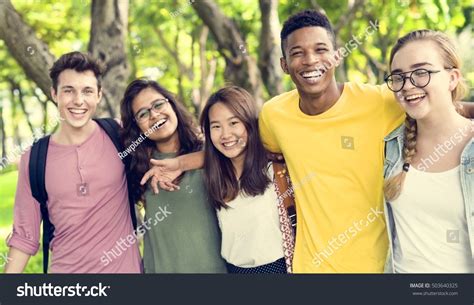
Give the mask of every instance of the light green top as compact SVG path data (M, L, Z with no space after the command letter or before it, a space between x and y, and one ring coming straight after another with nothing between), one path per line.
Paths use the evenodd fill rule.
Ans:
M145 210L145 221L148 225L144 238L144 263L145 273L227 273L225 262L220 255L221 237L215 210L209 201L204 183L202 170L193 170L185 173L180 183L180 190L172 192L161 190L156 196L149 187L145 194L146 205ZM155 152L153 158L159 159L172 157L176 154L165 154Z

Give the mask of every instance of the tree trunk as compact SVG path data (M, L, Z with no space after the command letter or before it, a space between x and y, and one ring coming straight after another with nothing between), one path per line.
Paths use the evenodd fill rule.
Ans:
M91 7L91 29L88 50L94 57L102 61L106 66L106 70L104 74L102 83L103 93L103 101L99 106L97 112L97 116L101 116L105 115L115 117L119 114L119 105L125 91L130 74L130 68L127 60L125 40L127 35L128 27L128 16L129 4L128 0L93 0Z
M196 99L196 104L197 112L199 115L211 93L212 87L214 82L217 65L217 60L213 57L209 60L207 59L206 52L206 46L208 38L209 31L208 27L204 25L199 35L199 47L200 69L201 77L200 75L199 99Z
M19 103L26 120L29 127L31 133L34 134L34 128L29 115L28 111L27 111L24 99L24 93L20 85L20 83L13 81L15 80L10 80L13 90L18 92L18 101ZM13 105L13 100L12 103Z
M50 91L51 83L48 72L48 68L51 67L54 61L54 57L50 52L48 46L41 40L37 38L33 29L24 22L22 18L14 8L9 0L2 0L0 3L0 37L5 43L9 52L23 69L27 77L36 83L37 85L50 100L51 98Z
M10 87L10 102L11 112L12 132L13 144L18 147L21 143L19 134L19 130L17 116L17 106L15 102L16 98L15 97L15 85L13 81L9 79L8 80Z
M280 67L280 60L281 54L279 33L280 29L280 25L278 17L278 0L261 0L259 1L261 13L261 23L260 48L258 65L265 85L270 96L275 96L283 92L282 75L282 71Z
M0 164L2 164L1 160L2 161L5 160L6 156L7 156L6 145L6 136L4 123L3 116L3 101L0 101L0 128L1 144L2 152L0 160ZM0 170L4 169L0 167Z
M246 45L244 40L236 25L227 17L223 13L215 2L210 0L201 0L193 2L192 6L202 20L209 28L217 43L219 53L224 57L226 64L224 75L225 79L230 82L246 89L253 95L258 106L262 104L262 99L261 95L262 89L262 84L259 70L255 61L248 53Z

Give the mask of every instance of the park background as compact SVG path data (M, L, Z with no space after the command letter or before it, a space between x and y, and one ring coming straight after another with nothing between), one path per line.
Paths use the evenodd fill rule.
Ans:
M414 29L428 28L446 32L455 40L464 62L463 73L471 90L466 100L474 101L474 56L474 0L381 0L333 0L327 1L305 0L162 0L156 1L134 0L84 0L62 1L36 0L0 0L0 144L2 163L0 170L0 270L3 270L8 249L5 240L12 228L13 207L17 178L17 164L21 155L38 135L54 132L57 125L57 109L50 99L48 69L61 54L77 50L91 53L108 65L103 81L104 99L100 106L98 116L118 117L120 100L127 84L137 77L146 77L156 80L175 94L196 117L211 93L225 84L232 83L243 87L251 92L259 106L271 97L293 88L290 77L282 74L279 62L281 55L279 35L282 24L290 15L305 9L316 9L327 14L335 29L338 46L346 49L343 64L335 71L338 81L356 81L381 84L388 70L387 63L390 50L397 38ZM30 260L25 273L42 273L42 249ZM358 41L355 48L351 42Z

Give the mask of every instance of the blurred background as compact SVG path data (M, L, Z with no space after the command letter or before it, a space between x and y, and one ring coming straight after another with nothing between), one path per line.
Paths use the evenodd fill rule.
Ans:
M49 67L61 54L77 50L91 53L108 66L103 80L104 98L97 116L119 117L119 103L127 84L137 77L147 77L155 80L176 95L196 117L211 93L225 84L231 83L244 87L252 93L258 105L273 96L293 88L290 78L282 73L279 63L281 53L279 36L282 24L290 15L305 9L316 9L327 14L335 29L339 47L345 48L343 64L336 71L338 81L357 81L380 84L386 74L389 52L396 39L414 29L428 28L446 32L455 40L464 62L463 74L471 89L467 100L474 101L474 61L472 53L474 46L474 0L376 0L333 0L329 1L303 0L162 0L156 1L134 0L84 0L62 1L32 0L0 0L0 271L4 267L7 250L5 240L11 230L14 198L17 178L17 163L22 153L41 135L53 132L57 126L57 110L50 97ZM40 250L25 270L29 273L41 273L42 256Z

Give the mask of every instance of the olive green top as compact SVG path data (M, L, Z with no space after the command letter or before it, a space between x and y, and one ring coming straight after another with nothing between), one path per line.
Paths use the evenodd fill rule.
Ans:
M156 196L148 186L145 196L146 203L144 220L147 227L144 239L144 267L146 273L227 273L225 262L220 255L221 237L215 210L210 204L204 183L202 170L193 170L185 173L179 185L181 189L173 192L162 190ZM175 154L167 154L155 152L153 158L160 159L174 157Z

